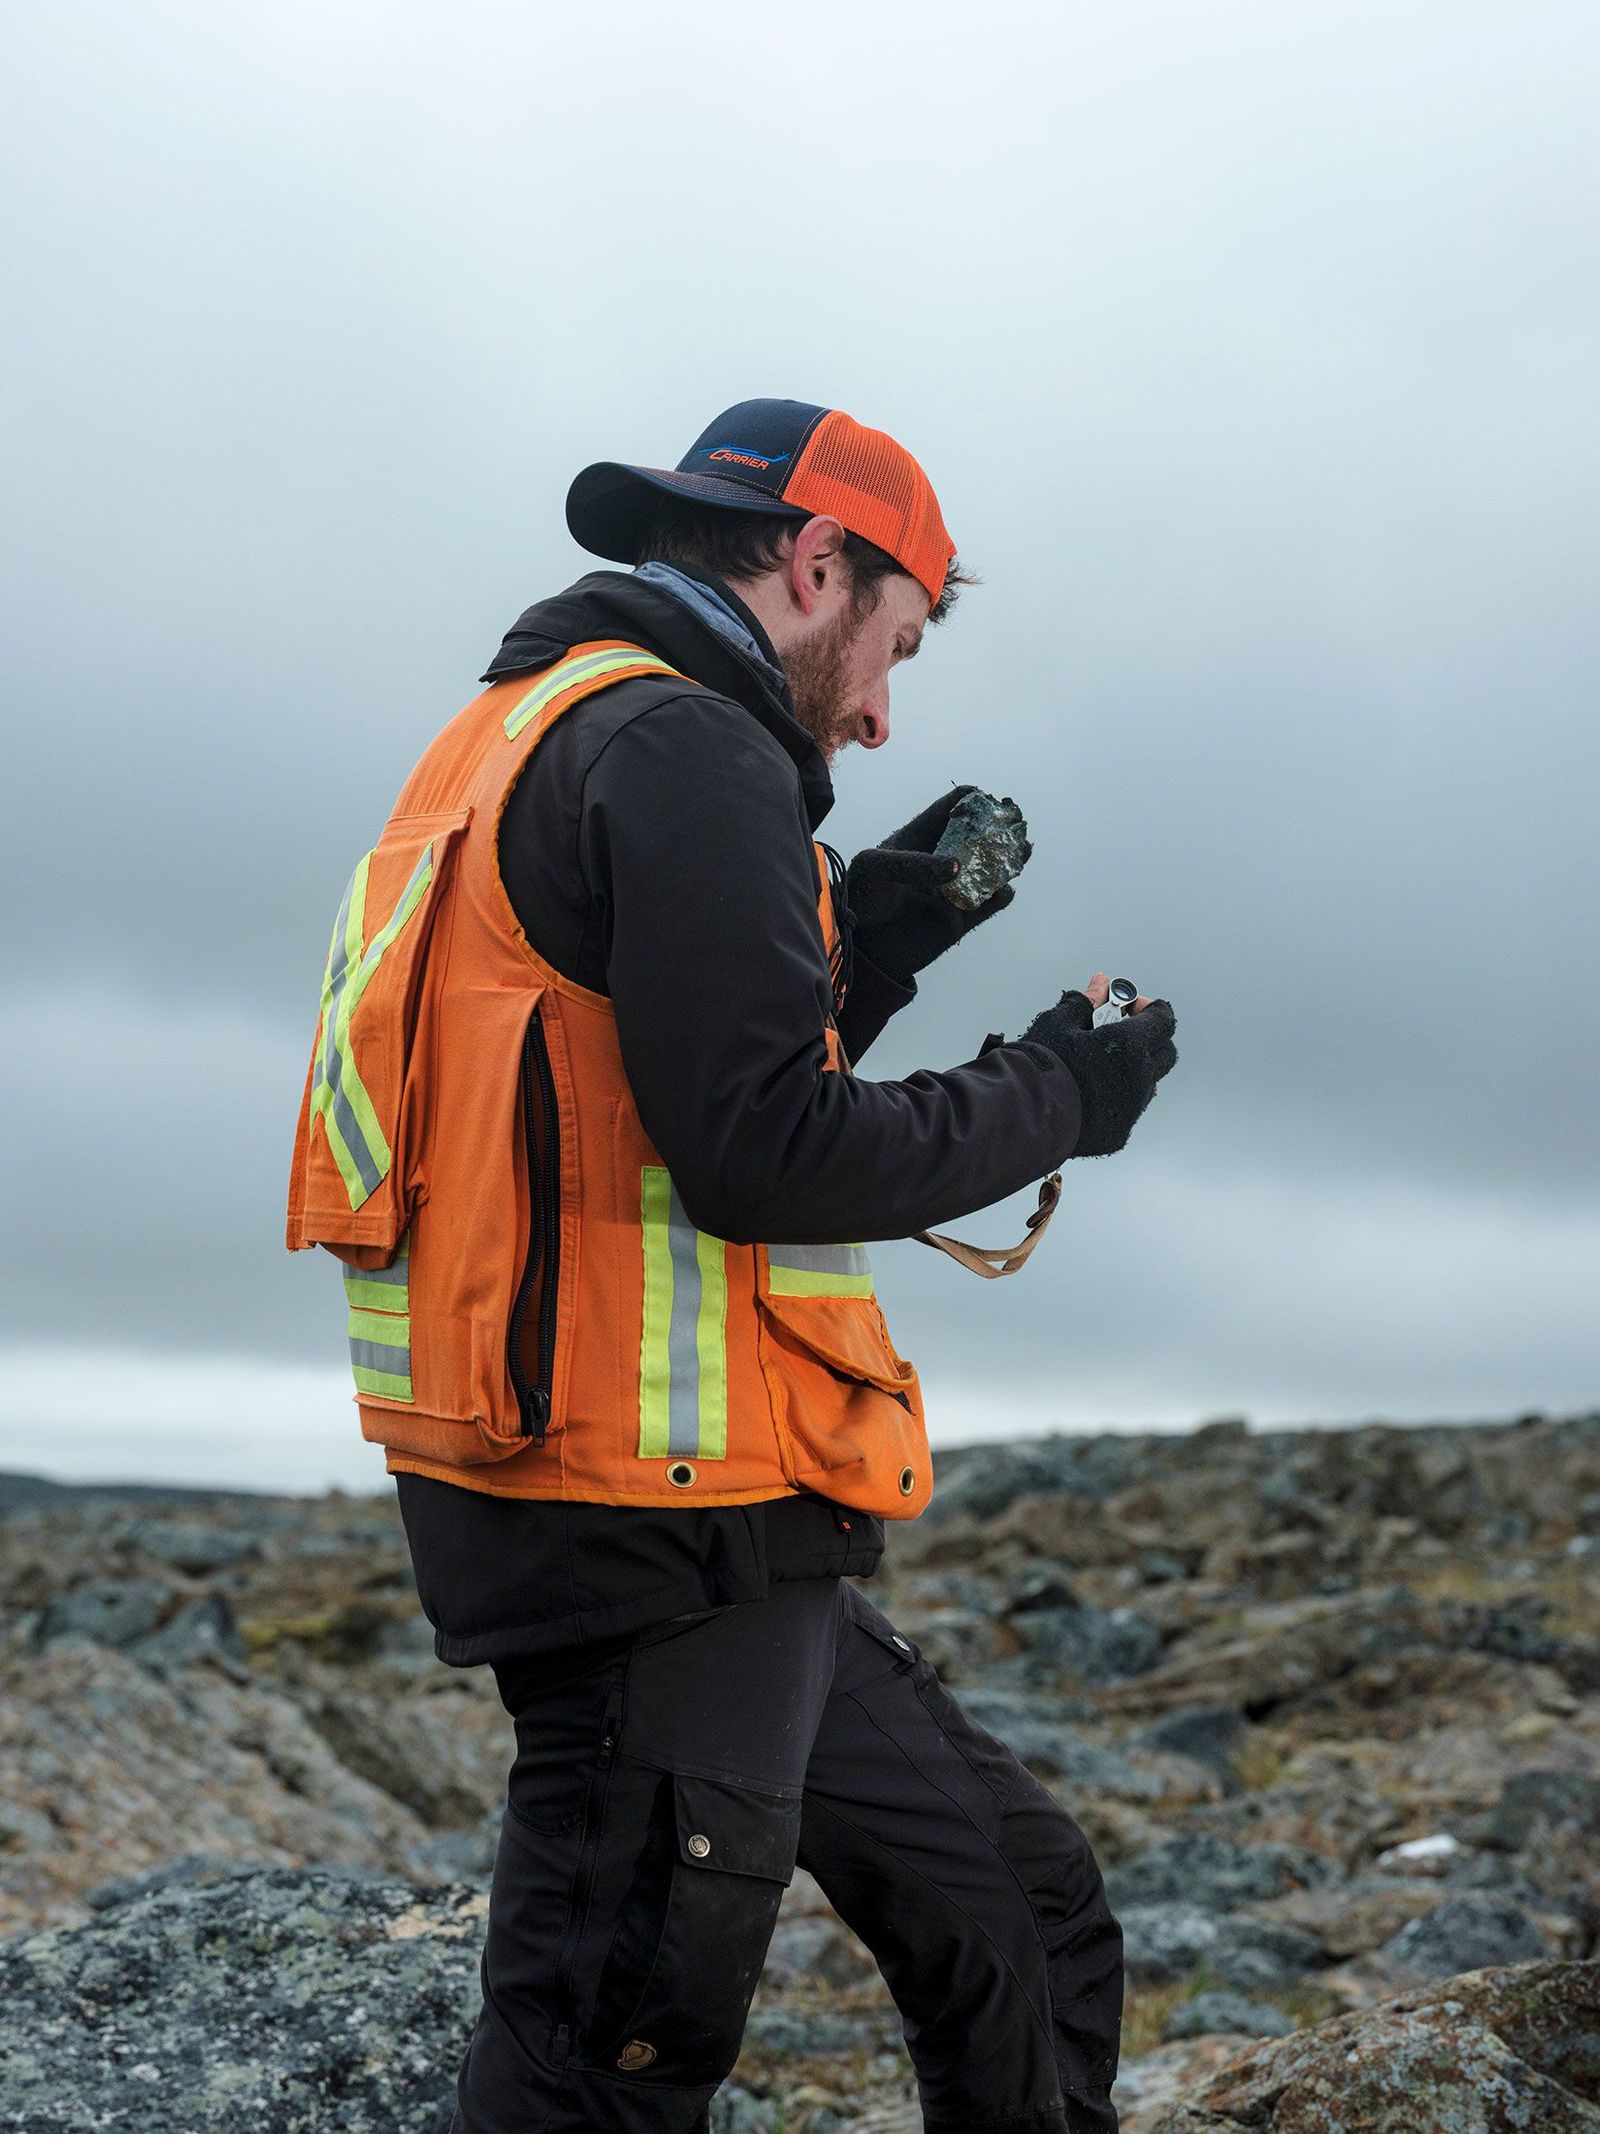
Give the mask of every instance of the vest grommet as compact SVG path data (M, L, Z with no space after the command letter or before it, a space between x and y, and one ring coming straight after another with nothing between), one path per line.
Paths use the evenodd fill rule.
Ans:
M687 1850L695 1859L705 1859L711 1851L711 1842L705 1835L696 1833L687 1838Z
M631 2039L617 2056L617 2066L626 2071L641 2069L651 2064L657 2057L657 2050L647 2042L639 2039Z
M909 1496L914 1491L916 1484L915 1472L910 1466L906 1466L900 1471L898 1483L901 1494Z
M697 1478L697 1472L693 1464L686 1460L678 1460L669 1464L665 1471L667 1480L672 1484L679 1487L687 1487L693 1484Z

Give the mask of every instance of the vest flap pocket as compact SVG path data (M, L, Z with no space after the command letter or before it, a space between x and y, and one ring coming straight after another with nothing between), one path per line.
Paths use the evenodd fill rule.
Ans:
M758 1291L763 1307L793 1341L834 1372L898 1395L915 1382L915 1368L896 1354L877 1302L865 1249L860 1245L772 1245L757 1247Z
M786 1884L792 1880L798 1851L802 1806L800 1794L761 1790L747 1782L676 1773L673 1782L679 1860L689 1866L768 1879Z
M411 1066L423 1002L425 964L448 900L452 857L472 813L464 810L391 819L379 844L358 863L338 909L325 967L319 1021L294 1155L290 1197L289 1244L394 1248L410 1216L408 1178L417 1152L406 1144L416 1105Z

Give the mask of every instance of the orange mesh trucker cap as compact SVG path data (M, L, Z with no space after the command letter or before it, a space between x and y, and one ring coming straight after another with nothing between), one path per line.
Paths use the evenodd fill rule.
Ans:
M582 470L571 484L565 507L569 529L579 545L609 560L635 563L661 491L707 505L803 519L824 513L892 556L938 602L954 550L931 485L915 458L885 433L864 427L842 411L786 399L757 399L738 404L717 417L673 470L601 461Z

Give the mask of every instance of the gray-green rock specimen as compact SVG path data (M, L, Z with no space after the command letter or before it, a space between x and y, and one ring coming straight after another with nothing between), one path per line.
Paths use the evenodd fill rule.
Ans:
M976 791L965 796L952 811L935 851L961 859L961 869L953 880L941 886L943 895L963 909L972 909L986 902L1019 873L1025 863L1026 821L1013 799Z

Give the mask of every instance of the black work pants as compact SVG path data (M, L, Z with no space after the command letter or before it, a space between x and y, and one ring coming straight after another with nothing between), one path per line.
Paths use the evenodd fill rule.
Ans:
M1111 2134L1122 1988L1121 1936L1083 1831L1003 1744L970 1721L915 1646L848 1580L825 1577L775 1584L767 1598L678 1619L571 1662L500 1662L495 1669L518 1739L493 1881L482 1974L483 2004L462 2074L452 2134L704 2134L711 2096L733 2067L786 1882L800 1863L872 1953L900 2011L929 2134Z

